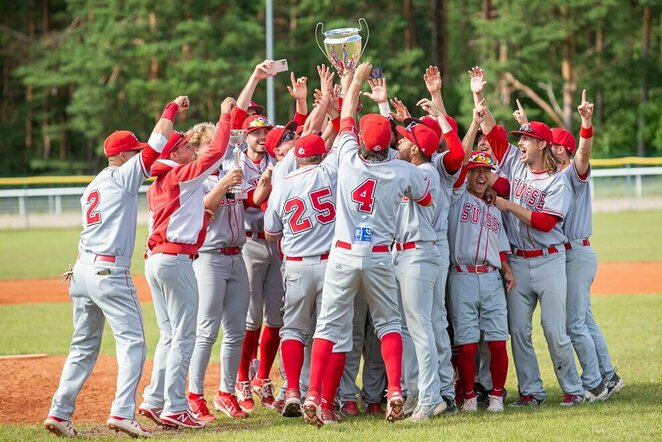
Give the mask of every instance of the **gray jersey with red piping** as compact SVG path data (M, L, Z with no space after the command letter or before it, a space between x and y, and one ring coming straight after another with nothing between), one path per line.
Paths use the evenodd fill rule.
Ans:
M397 211L396 220L396 227L395 242L402 243L424 241L434 242L437 238L437 233L433 226L433 219L438 218L440 210L439 205L440 181L439 174L434 166L430 163L424 163L416 167L423 174L425 182L429 185L428 189L432 198L433 204L424 208L407 197L403 197Z
M572 192L571 204L563 223L563 231L566 236L568 241L572 241L580 239L586 239L590 237L592 233L592 207L589 178L590 174L590 166L584 177L580 177L573 161L570 166L566 167L562 173L567 179L570 191Z
M225 196L221 201L220 205L214 214L214 219L209 223L205 240L200 249L201 252L213 251L217 251L221 248L236 246L242 246L246 243L246 238L244 226L244 211L243 200ZM219 181L228 171L221 170L219 174L214 174L207 178L203 184L203 191L205 195L213 190Z

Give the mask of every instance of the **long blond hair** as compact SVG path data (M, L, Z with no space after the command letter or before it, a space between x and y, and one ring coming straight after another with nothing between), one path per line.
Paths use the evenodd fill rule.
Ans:
M205 142L211 142L212 139L215 132L215 125L211 123L207 122L195 124L190 130L193 131L193 134L189 141L197 150Z
M550 176L558 171L558 163L556 157L551 149L551 146L547 143L543 150L543 167Z

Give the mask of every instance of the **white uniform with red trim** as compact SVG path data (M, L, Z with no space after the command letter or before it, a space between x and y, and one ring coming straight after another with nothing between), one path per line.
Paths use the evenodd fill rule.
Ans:
M135 287L130 275L130 266L135 242L139 188L149 175L149 167L159 154L148 147L119 167L109 167L100 172L87 187L81 199L83 229L79 244L79 256L74 268L69 290L74 308L74 330L69 355L63 368L58 389L53 398L49 415L65 420L70 421L78 394L92 371L98 356L106 318L111 327L116 343L118 366L117 390L110 415L134 420L138 384L142 375L146 350L142 315Z
M232 197L228 193L214 214L214 219L208 226L205 242L200 249L200 256L193 264L199 292L196 338L189 371L189 393L204 394L205 372L209 363L212 348L218 338L219 330L222 326L220 391L232 394L234 390L245 331L246 317L249 301L249 292L248 277L241 250L246 241L244 226L244 210L243 201ZM210 193L228 171L222 171L207 178L203 184L204 194Z
M151 290L155 310L161 333L155 354L151 382L144 392L144 407L162 409L163 413L174 413L186 411L189 407L185 392L187 374L195 340L198 299L198 286L192 264L206 236L206 223L204 213L204 182L219 166L228 144L230 128L230 114L223 114L209 149L191 163L182 166L168 159L157 160L151 171L157 178L148 191L147 197L152 229L147 244L150 256L145 265L145 275Z
M246 321L246 329L251 330L259 330L264 320L269 327L282 327L283 322L281 314L281 310L283 303L283 286L280 255L277 245L264 240L264 228L263 213L260 208L250 207L245 207L245 226L247 241L242 251L248 274L250 293L250 301ZM240 162L244 175L244 180L246 184L246 192L250 192L255 189L262 173L271 165L275 165L275 160L266 153L259 164L254 163L243 151Z
M390 159L373 163L362 159L358 154L358 137L354 131L346 130L341 132L336 156L325 159L325 162L335 159L338 169L337 204L337 215L334 238L324 283L322 304L314 337L334 342L334 352L349 352L352 348L352 307L354 299L360 288L365 295L369 305L378 337L394 332L400 333L400 318L393 264L389 252L394 239L397 209L405 196L418 201L431 198L428 191L428 185L416 167L403 161ZM371 231L371 244L366 246L353 243L356 227L366 219Z
M423 207L407 198L403 198L397 210L396 232L395 236L396 252L393 259L400 298L403 322L403 377L408 389L408 395L418 396L418 404L425 406L433 406L442 403L438 356L432 322L434 288L441 265L441 256L436 246L437 234L433 226L433 219L439 210L437 204L440 188L440 177L433 163L423 163L417 167L428 185L433 204L427 207Z
M576 369L571 341L566 332L566 301L567 287L565 265L565 250L563 244L566 240L560 221L547 233L528 226L511 213L506 213L508 239L513 249L510 264L517 282L516 286L507 293L508 318L512 342L512 350L521 394L542 400L546 397L534 349L531 340L532 326L531 319L537 303L541 303L541 320L557 379L564 393L583 396L584 390ZM521 151L515 146L509 145L501 164L502 173L510 179L510 200L530 210L553 215L563 219L570 205L571 196L567 181L561 172L550 175L545 172L537 173L531 172L525 164L519 161Z

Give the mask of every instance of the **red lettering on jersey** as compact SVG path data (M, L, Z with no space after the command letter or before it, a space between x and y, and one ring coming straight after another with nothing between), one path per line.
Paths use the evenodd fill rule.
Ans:
M353 202L358 203L358 211L372 214L373 210L375 188L376 186L376 180L372 179L368 179L361 184L351 192L351 197Z
M540 190L539 190L535 188L531 188L530 194L528 200L526 204L533 207L537 205L536 204L540 195Z
M471 205L467 203L466 202L463 208L462 213L460 220L460 221L465 222L469 220L469 212L471 208Z
M326 187L312 192L309 195L313 208L319 213L316 216L317 221L321 224L327 224L333 222L336 216L336 211L334 203L331 201L322 201L322 198L331 197L332 193L330 188Z
M471 221L472 223L477 224L479 223L480 217L480 211L478 207L472 206Z
M297 234L312 229L312 224L309 218L302 218L306 208L306 203L300 198L296 197L286 201L284 208L286 214L293 213L289 220L289 225L293 234Z
M537 211L541 211L544 209L544 205L546 197L546 193L542 192L541 196L538 203L535 208L536 208Z
M97 208L100 203L100 195L99 191L95 189L96 190L91 191L87 198L86 205L87 205L86 214L86 220L87 226L95 225L101 223L101 215Z

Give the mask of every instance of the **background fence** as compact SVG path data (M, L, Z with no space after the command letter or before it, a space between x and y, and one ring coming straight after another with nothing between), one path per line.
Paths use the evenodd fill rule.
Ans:
M21 228L68 227L81 225L80 198L87 184L92 180L93 176L74 176L72 177L46 177L0 178L0 229ZM601 159L593 160L592 183L593 208L595 212L632 210L647 210L662 209L662 158L629 158ZM139 223L147 223L145 194L150 184L141 187L139 202Z

